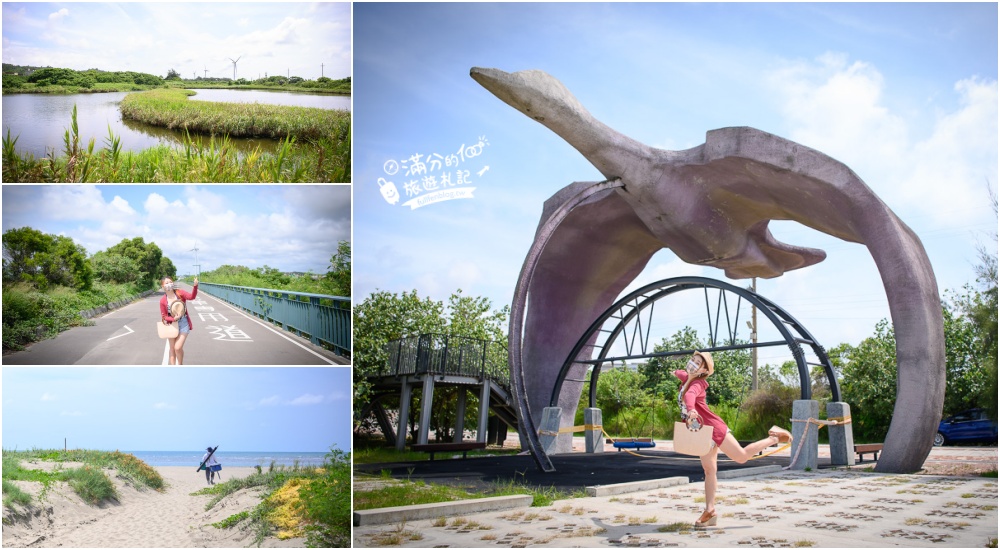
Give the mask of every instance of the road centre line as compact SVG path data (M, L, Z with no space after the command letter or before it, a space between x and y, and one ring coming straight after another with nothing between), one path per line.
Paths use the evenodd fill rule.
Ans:
M165 338L165 344L163 357L161 365L169 365L169 360L170 340Z
M256 323L294 344L299 347L332 365L336 364L333 360L329 359L318 353L308 348L284 334L251 316L249 316L232 306L218 298L206 293L206 295L218 301L220 304L230 308L235 312Z

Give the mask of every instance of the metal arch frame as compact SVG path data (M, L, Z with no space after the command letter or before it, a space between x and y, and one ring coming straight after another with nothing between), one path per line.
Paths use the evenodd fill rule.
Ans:
M825 350L797 320L773 302L747 289L712 279L700 277L678 277L651 283L620 299L595 320L578 341L564 363L554 384L549 406L557 406L563 383L574 364L593 364L589 397L590 407L596 404L596 382L603 364L623 359L659 357L690 354L696 350L683 350L647 353L649 333L644 334L639 323L633 328L632 341L626 340L627 356L607 358L610 346L625 330L626 326L648 307L651 319L653 303L680 291L701 288L705 291L711 346L700 351L718 351L787 345L796 361L800 378L801 399L805 400L811 398L811 387L808 366L823 366L830 383L833 402L840 401L840 392L833 367ZM728 301L724 300L725 292L730 292L758 307L778 330L784 340L751 344L735 344L735 331L729 330L730 345L719 346L717 340L720 313L724 304L728 323ZM599 347L588 342L596 339L600 332L608 334L596 359L578 359L585 349ZM708 288L720 289L719 301L717 305L715 331L712 331L712 319L708 296ZM806 363L802 344L809 345L820 362L816 364ZM611 318L618 318L618 323L610 330L602 330L603 325ZM632 354L631 350L638 335L642 354ZM739 304L738 300L736 319L738 323ZM794 330L799 336L793 335L790 329Z

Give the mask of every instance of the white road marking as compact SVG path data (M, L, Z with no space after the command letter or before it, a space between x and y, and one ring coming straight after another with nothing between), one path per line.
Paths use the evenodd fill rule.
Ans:
M165 339L164 355L162 360L161 365L168 365L169 359L170 341L169 339Z
M207 295L217 300L220 304L230 308L237 313L250 320L258 324L290 342L330 364L336 364L334 361L308 348L275 329L260 321L251 316L246 315L242 311L237 309L229 304L207 293Z
M108 338L107 341L108 341L124 336L128 335L134 332L135 331L126 325L123 325L125 329L127 329L129 332L115 336Z

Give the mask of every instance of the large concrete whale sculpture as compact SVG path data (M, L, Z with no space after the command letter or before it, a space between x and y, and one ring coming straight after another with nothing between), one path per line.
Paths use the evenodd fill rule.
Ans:
M704 145L681 151L660 150L638 142L597 121L559 81L542 71L505 72L497 69L473 68L470 76L507 104L555 132L585 156L608 180L596 183L576 182L562 189L546 202L534 242L523 267L513 302L509 337L511 373L520 408L522 429L536 433L544 407L548 406L554 380L575 342L591 323L642 270L652 254L666 246L686 262L720 268L731 278L778 277L787 271L813 265L825 259L824 251L777 242L768 229L770 220L791 220L847 241L866 245L872 255L886 289L897 345L898 379L894 414L876 471L900 473L918 471L931 450L933 434L941 417L945 385L943 318L936 280L921 241L849 167L813 149L749 127L733 127L708 131ZM560 425L572 425L584 373L570 372L559 402L564 414Z

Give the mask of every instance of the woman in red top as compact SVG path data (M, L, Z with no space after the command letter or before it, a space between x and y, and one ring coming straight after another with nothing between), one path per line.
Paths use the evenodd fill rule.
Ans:
M717 522L715 507L715 500L717 485L717 455L719 448L730 458L740 464L744 463L757 453L774 444L791 441L791 433L774 425L769 431L769 437L742 447L730 432L722 419L708 408L706 398L708 385L706 378L714 372L714 362L709 352L695 352L689 361L685 370L677 370L673 374L682 381L682 386L678 398L682 419L695 430L697 425L713 426L713 440L715 444L708 454L700 458L705 474L705 511L695 523L695 527L714 526Z
M161 281L161 285L165 292L160 301L161 319L164 324L170 324L176 321L179 326L179 333L177 337L170 340L169 365L182 365L184 356L183 347L188 334L193 327L186 306L186 301L195 299L198 291L198 278L194 278L194 287L191 293L175 287L173 280L169 277L164 277ZM182 312L176 318L172 314L174 305L179 302L183 307Z

